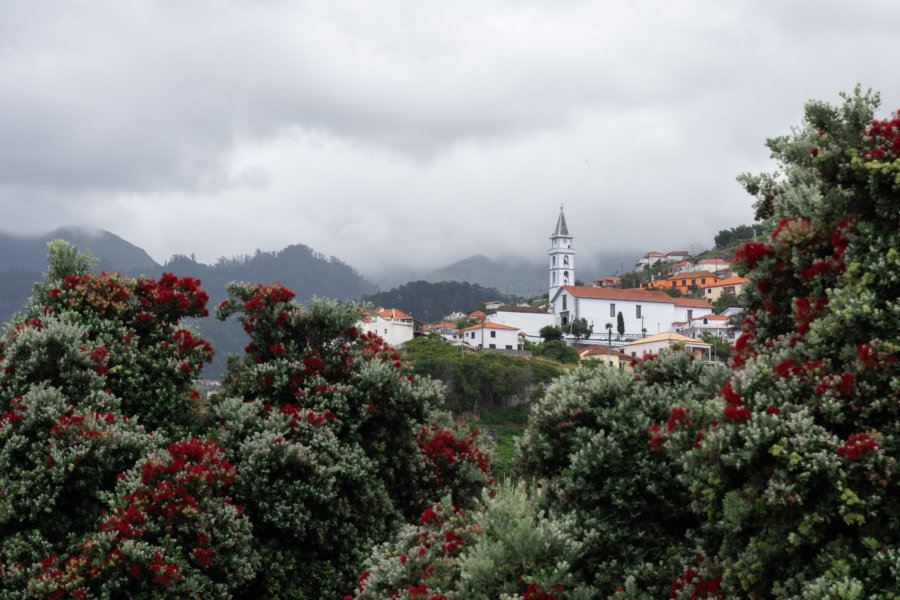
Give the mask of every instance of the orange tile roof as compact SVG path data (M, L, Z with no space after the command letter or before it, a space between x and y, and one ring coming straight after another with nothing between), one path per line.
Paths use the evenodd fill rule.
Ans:
M673 303L675 299L660 291L635 288L619 289L621 288L603 288L584 286L562 286L572 297L587 298L610 299Z
M708 301L704 299L682 298L675 298L674 301L676 306L685 307L704 308L708 308L712 309L712 305Z
M460 330L459 329L457 333L478 329L482 329L484 328L491 329L510 330L514 330L519 331L520 329L515 327L489 322L483 322Z
M451 328L455 330L457 328L456 324L447 322L444 322L434 325L431 326L432 329L445 328Z
M690 320L691 322L704 319L710 320L721 321L728 321L730 317L719 315L709 314L711 315L706 315L695 317Z
M597 345L593 345L579 353L580 356L586 356L607 355L616 356L622 359L634 360L632 357L616 350L611 349L605 346Z
M477 310L467 315L470 318L482 318L487 317L485 313L479 310Z
M414 319L411 316L398 309L393 308L387 309L382 308L378 310L378 315L383 318L388 319L396 319L400 320L405 319Z
M676 274L668 278L668 280L677 280L689 278L708 277L719 277L709 271L701 270L699 271L694 271Z
M703 288L723 286L744 284L749 282L749 279L742 277L737 276L733 276L721 280L715 283L703 285Z

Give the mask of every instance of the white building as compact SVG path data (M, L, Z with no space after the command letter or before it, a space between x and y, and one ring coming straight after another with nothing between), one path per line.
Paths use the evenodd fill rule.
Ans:
M455 345L464 344L475 349L482 349L519 350L519 328L496 323L484 322L461 330L447 336Z
M702 341L690 338L675 332L665 332L626 343L624 347L624 353L636 358L644 358L649 355L658 355L661 350L676 344L683 344L685 349L699 359L709 360L711 345Z
M514 306L504 305L487 312L486 321L490 323L494 323L514 327L520 330L527 340L537 343L541 342L539 332L543 327L554 324L554 315L535 307L525 306Z
M575 274L573 237L569 234L564 215L563 208L561 207L557 223L553 233L550 238L549 261L549 293L551 298L560 287L573 284L575 280Z
M622 313L626 335L639 336L645 329L647 333L671 331L677 319L676 306L676 299L658 290L637 289L600 288L581 286L566 286L559 289L550 302L557 326L564 327L576 318L585 318L589 325L593 325L593 338L602 339L606 334L605 323L612 323L614 333L617 329L618 314Z
M414 337L414 319L409 315L398 309L380 309L374 314L367 314L362 320L360 327L363 331L373 333L379 336L392 346L399 347Z

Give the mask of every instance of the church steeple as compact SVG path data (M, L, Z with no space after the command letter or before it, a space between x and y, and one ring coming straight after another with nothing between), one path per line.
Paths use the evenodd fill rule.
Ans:
M561 206L556 226L550 238L549 261L549 297L551 301L560 287L574 284L575 279L574 268L574 250L573 241L574 237L569 232L566 222L563 207Z

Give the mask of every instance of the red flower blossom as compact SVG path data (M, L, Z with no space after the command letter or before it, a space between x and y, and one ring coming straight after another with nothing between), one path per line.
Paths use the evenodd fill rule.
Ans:
M852 436L837 449L837 454L852 460L860 459L869 453L878 450L878 443L865 433L860 433Z

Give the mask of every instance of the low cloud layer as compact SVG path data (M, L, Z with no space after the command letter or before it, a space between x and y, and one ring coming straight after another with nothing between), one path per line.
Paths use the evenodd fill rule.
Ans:
M733 180L741 172L773 169L763 142L799 123L806 99L835 100L858 83L882 91L887 113L900 105L900 83L890 65L900 51L900 8L880 2L638 2L353 2L83 2L10 2L0 20L0 209L0 229L25 232L78 224L105 228L148 250L159 262L178 252L207 260L300 242L354 265L367 275L427 269L475 254L510 254L541 261L561 203L580 252L670 250L711 245L716 230L752 221L751 201Z

